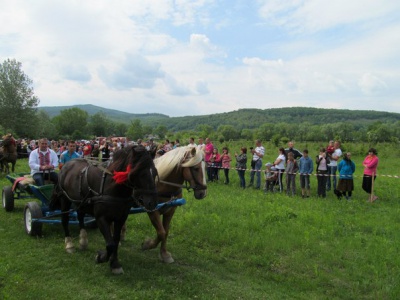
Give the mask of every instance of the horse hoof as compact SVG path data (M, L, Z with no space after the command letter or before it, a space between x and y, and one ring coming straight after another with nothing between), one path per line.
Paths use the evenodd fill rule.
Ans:
M65 240L65 249L67 253L74 253L75 251L74 246L72 240L72 238L70 237L66 237Z
M123 268L121 267L117 268L114 268L110 271L112 271L112 274L117 275L124 274Z
M152 247L153 241L152 239L146 239L142 244L141 249L144 250L148 250L154 248Z
M88 242L87 233L85 229L81 229L80 234L80 241L79 239L80 249L82 250L86 250L88 246Z
M172 263L174 262L174 258L173 260L171 253L167 252L165 255L161 255L161 253L159 254L159 258L161 262L167 263L170 264L168 263Z
M96 257L95 260L96 258L96 263L103 263L107 261L107 256L105 252L101 250L100 249L97 253Z

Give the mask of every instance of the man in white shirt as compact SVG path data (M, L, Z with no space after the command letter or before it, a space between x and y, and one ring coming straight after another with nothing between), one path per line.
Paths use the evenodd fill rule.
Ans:
M333 186L334 190L336 190L337 184L337 180L336 176L338 161L342 155L342 152L340 148L340 142L335 140L334 145L334 151L330 156L329 154L330 163L329 165L330 173L327 180L327 185L326 189L328 192L331 188L331 178L333 182Z
M250 182L248 187L249 187L253 186L254 182L254 176L256 173L257 179L255 189L260 189L261 183L261 178L262 158L265 153L265 149L262 145L260 140L256 140L256 144L255 142L256 148L254 149L250 148L253 155L252 160L252 168L250 174Z
M41 186L44 185L44 180L49 180L55 184L58 182L58 174L54 171L58 166L58 156L53 150L48 148L48 141L45 137L39 140L39 147L31 152L29 158L29 165L31 170L31 174L37 186Z
M188 146L193 147L197 147L196 143L194 142L194 138L192 137L189 138L189 142Z

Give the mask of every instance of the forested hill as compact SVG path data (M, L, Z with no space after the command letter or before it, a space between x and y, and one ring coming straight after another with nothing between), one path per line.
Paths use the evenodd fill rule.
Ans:
M38 107L38 109L46 112L51 118L57 116L63 110L74 108L78 108L87 112L89 116L94 115L98 113L104 113L110 120L125 123L130 123L130 121L136 119L145 120L149 121L154 119L161 120L169 117L165 115L161 114L154 113L142 114L136 114L128 113L112 109L109 109L89 104L83 105L61 106L50 106Z
M357 127L377 122L388 123L392 123L400 120L400 114L395 113L372 111L340 110L342 109L326 109L295 107L290 108L256 109L241 109L231 112L201 116L197 116L175 117L163 120L157 120L152 124L156 126L162 124L168 127L168 129L175 131L194 129L200 124L206 124L211 126L216 129L221 125L231 125L238 130L246 128L251 129L259 127L263 124L270 123L275 124L279 123L296 124L301 124L306 122L312 125L339 123L344 122L351 123Z
M215 129L222 125L232 125L235 129L240 130L245 128L252 129L256 128L263 124L270 123L275 124L279 123L294 124L301 124L306 122L312 125L339 123L350 123L357 127L370 124L377 122L388 123L393 123L400 120L400 114L387 112L361 110L327 109L300 107L263 109L240 109L236 111L209 115L176 117L171 117L161 114L152 113L146 114L132 114L115 110L108 109L92 105L77 105L73 106L43 107L38 108L48 113L51 118L59 114L61 110L75 107L87 111L90 116L100 112L104 113L111 120L125 123L129 123L133 120L139 119L143 125L150 125L154 127L161 125L165 126L172 131L195 130L201 124L209 125Z

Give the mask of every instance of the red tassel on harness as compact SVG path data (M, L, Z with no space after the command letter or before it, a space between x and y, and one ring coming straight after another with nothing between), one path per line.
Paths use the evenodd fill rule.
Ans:
M131 169L131 167L132 166L128 165L126 171L119 172L115 171L113 172L114 174L113 178L117 184L122 184L126 182L128 178L128 175Z

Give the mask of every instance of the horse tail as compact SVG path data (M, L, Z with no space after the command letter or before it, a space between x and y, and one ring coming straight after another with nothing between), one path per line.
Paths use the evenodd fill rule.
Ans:
M61 198L63 194L63 193L58 184L55 184L54 187L53 192L50 199L49 205L49 209L52 210L57 210L61 209Z

